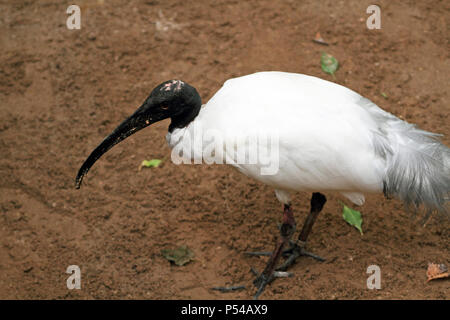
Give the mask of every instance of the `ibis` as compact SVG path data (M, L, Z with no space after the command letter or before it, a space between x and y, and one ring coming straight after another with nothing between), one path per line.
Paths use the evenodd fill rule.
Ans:
M428 213L436 211L449 215L448 203L450 188L450 149L439 141L439 134L425 131L385 111L366 98L343 86L308 75L273 71L256 73L228 80L204 106L197 90L186 82L179 80L169 80L158 85L135 112L120 124L95 148L82 165L76 178L76 188L80 188L83 178L92 166L104 153L129 136L150 125L167 118L171 119L166 139L172 149L173 161L208 158L208 162L229 164L244 174L273 187L276 197L284 207L279 239L269 257L265 268L254 280L257 298L280 270L285 270L303 255L323 261L322 257L306 251L306 243L314 223L326 201L325 192L338 192L358 206L364 203L366 193L383 193L387 197L395 196L403 201L407 210L424 210ZM296 241L291 240L296 229L296 224L291 204L291 193L300 191L312 193L309 213ZM245 156L240 156L238 150L241 146L245 146ZM280 257L287 257L282 263Z

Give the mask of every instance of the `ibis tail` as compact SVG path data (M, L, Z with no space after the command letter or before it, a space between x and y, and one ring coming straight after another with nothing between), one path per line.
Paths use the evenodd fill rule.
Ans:
M450 189L450 149L439 141L439 135L419 129L414 125L404 121L384 111L363 97L361 102L368 108L379 124L379 131L374 134L374 146L377 153L386 160L386 170L383 182L384 186L383 190L386 196L394 196L402 200L409 211L416 211L422 204L429 215L433 210L449 215L448 204Z

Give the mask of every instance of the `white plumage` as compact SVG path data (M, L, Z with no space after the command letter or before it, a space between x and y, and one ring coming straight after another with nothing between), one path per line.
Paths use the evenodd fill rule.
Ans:
M243 173L275 188L277 197L282 203L289 203L289 191L338 191L357 205L364 204L364 193L385 192L396 194L408 204L418 204L424 202L431 209L442 209L445 195L449 191L448 159L448 148L438 142L431 133L422 131L390 114L355 92L340 85L307 75L279 72L261 72L226 81L221 89L203 106L198 115L187 127L176 129L165 137L173 148L179 143L193 145L194 127L200 125L204 131L215 130L224 134L225 140L235 141L236 137L246 137L258 132L273 133L279 137L279 171L273 175L260 175L261 163L234 165ZM204 151L197 148L195 152L197 157ZM236 158L227 148L229 157ZM405 163L398 163L399 159Z

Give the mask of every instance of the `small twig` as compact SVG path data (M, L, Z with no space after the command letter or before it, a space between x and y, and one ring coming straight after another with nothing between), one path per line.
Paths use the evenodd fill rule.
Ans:
M220 287L214 287L210 289L213 290L219 291L223 293L239 290L245 289L245 287L244 285L240 285L240 286Z

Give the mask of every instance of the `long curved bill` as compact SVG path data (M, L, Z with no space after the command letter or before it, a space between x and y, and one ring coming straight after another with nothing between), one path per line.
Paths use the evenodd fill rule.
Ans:
M150 107L148 103L145 103L139 108L128 118L124 121L96 147L85 161L79 170L76 178L75 185L76 189L80 188L83 178L96 161L105 153L117 144L131 135L157 121L160 119L152 119L149 109Z

